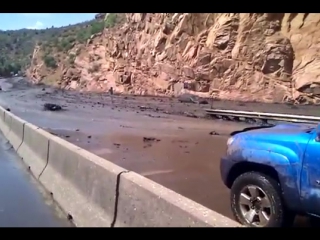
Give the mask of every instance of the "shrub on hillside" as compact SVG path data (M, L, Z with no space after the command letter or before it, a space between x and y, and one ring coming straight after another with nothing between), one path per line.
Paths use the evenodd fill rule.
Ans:
M60 43L59 44L59 45L64 52L65 50L65 52L71 49L72 47L72 43L70 43L69 39L62 39Z
M84 43L85 42L89 39L91 35L90 32L89 33L87 29L83 29L85 30L80 30L77 35L77 37L76 37L78 42L80 43Z
M91 24L91 28L90 32L91 30L91 35L101 32L102 32L102 31L104 28L104 23L102 22L95 22Z
M70 53L69 58L68 60L70 64L74 64L76 56L75 54L71 54Z
M117 18L117 15L114 13L110 13L106 15L105 20L105 27L107 28L111 28L115 26Z
M55 59L51 56L45 55L43 59L44 63L45 63L46 67L50 68L54 68L53 69L57 67L57 64Z

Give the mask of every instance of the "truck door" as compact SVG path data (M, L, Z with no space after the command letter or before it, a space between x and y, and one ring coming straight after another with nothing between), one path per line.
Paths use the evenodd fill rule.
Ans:
M302 164L303 164L302 169L300 181L301 190L300 195L301 193L301 202L307 213L319 215L320 217L320 139L317 138L317 134L315 132L313 136L310 140L305 152L304 157Z

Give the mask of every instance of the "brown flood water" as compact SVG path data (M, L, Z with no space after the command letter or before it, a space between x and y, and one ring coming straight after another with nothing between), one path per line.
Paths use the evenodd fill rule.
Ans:
M231 217L231 213L229 207L226 203L228 199L228 190L220 180L219 163L220 157L225 153L226 147L227 134L215 136L210 135L208 130L196 131L181 129L174 131L167 132L164 129L147 132L141 131L125 131L108 135L94 136L90 138L86 135L80 132L74 132L59 130L53 132L65 138L69 141L129 170L136 172L152 180L212 209L216 210L220 213ZM151 140L143 138L153 138Z

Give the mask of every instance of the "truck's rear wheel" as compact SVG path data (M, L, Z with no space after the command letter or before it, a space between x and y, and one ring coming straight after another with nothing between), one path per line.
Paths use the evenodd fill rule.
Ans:
M281 197L281 189L278 183L272 178L259 172L248 172L239 176L234 182L231 188L231 205L232 211L237 221L244 225L251 227L280 227L292 225L294 219L294 215L287 212Z

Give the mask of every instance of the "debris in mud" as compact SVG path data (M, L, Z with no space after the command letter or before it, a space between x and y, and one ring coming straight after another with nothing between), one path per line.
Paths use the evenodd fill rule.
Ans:
M43 88L42 87L42 91L45 91L47 89Z
M92 136L89 135L88 138L90 139Z
M233 116L232 121L239 122L241 121L239 117L234 117Z
M47 111L58 111L62 110L62 107L60 105L49 103L45 103L44 106L44 110Z
M152 108L145 106L138 106L141 111L149 110Z
M221 119L225 121L230 121L231 119L229 117L225 116L221 116Z
M130 126L120 125L121 128L134 128Z
M215 131L212 131L208 134L213 135L221 135Z
M150 114L146 114L146 116L153 118L161 118L161 116L157 116Z
M188 112L184 112L184 115L188 117L197 118L198 118L195 114Z
M185 93L187 94L183 94L179 96L178 97L178 101L184 103L197 103L197 96L191 94Z
M198 103L201 104L206 105L204 104L209 104L207 100L203 99L200 99Z
M143 147L143 148L147 148L152 146L152 144L148 143L150 144L148 144L144 146Z
M118 148L122 145L118 143L114 143L112 144Z
M71 136L67 135L66 134L65 138L69 138Z
M245 118L244 121L245 122L249 124L255 124L256 123L255 119L251 118Z
M77 132L81 130L77 129L75 131Z
M269 123L268 125L268 120L266 119L258 119L257 118L256 123L263 126L271 125Z
M183 94L179 96L178 97L178 101L184 103L191 103L204 104L208 104L208 101L199 97L198 96L187 93Z
M162 140L152 137L143 137L143 142L158 142Z

